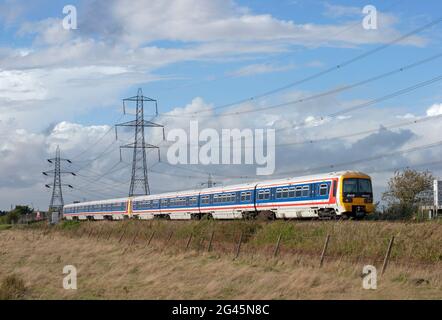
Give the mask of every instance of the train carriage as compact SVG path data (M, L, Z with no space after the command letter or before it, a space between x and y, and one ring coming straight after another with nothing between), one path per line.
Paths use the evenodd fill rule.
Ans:
M177 220L199 219L206 217L217 219L230 219L253 218L261 216L271 219L352 217L360 218L373 211L373 196L371 178L367 175L359 172L349 171L344 171L325 174L275 180L221 187L175 192L153 195L72 204L64 206L64 215L66 219L92 220L134 218L147 219L163 218Z
M63 209L63 213L64 217L68 220L100 220L109 219L121 220L129 217L130 211L130 203L128 198L123 198L119 199L114 199L108 200L94 201L65 205Z

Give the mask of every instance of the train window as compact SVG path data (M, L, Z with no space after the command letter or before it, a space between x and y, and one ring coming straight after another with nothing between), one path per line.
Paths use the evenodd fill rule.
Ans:
M202 204L209 204L209 196L203 196L201 199Z
M310 186L303 186L302 189L302 197L307 197L309 196Z
M297 197L301 197L302 195L302 188L303 187L300 186L296 187L295 196Z
M245 202L246 201L250 201L251 199L251 192L241 192L241 201Z
M263 200L264 198L264 190L262 190L258 192L258 200Z
M282 197L284 198L288 198L288 194L289 194L288 188L284 188L282 193Z
M197 204L197 198L195 197L193 197L189 199L189 205L192 205L190 206L195 205Z
M270 190L268 189L264 191L264 199L266 200L270 199Z
M289 193L288 197L290 198L294 198L295 196L295 189L296 188L292 187L289 189Z
M276 197L277 199L282 198L282 189L277 189L276 192Z
M320 196L324 196L328 194L328 185L326 184L321 184L319 190L319 194Z

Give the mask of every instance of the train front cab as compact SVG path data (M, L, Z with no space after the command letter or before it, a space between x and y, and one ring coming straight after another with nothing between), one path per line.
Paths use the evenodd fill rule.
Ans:
M361 219L374 211L372 184L371 179L368 175L355 173L349 173L340 177L340 198L341 214L346 217L358 219Z

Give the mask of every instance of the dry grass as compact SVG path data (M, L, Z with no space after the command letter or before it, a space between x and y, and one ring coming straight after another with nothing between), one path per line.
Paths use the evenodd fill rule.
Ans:
M21 278L14 274L5 277L2 282L0 286L0 300L12 300L21 299L25 296L26 292L26 288L24 282Z
M393 235L395 239L391 257L393 261L409 264L430 264L442 262L442 223L438 222L413 223L393 222L357 222L345 221L331 222L303 221L299 222L281 221L266 223L254 221L125 221L123 222L84 222L80 223L70 222L59 225L56 230L72 236L95 236L100 235L101 239L118 241L123 234L124 239L129 239L138 234L137 239L148 238L154 233L154 240L166 241L172 236L170 240L182 247L192 233L191 248L196 249L207 243L214 231L214 249L230 250L238 242L241 232L243 236L243 241L251 251L271 251L280 235L282 236L281 247L281 252L300 253L316 256L321 251L326 235L332 235L327 255L341 259L343 257L356 261L369 259L374 262L382 261L389 241Z
M106 241L107 231L102 229L114 224L102 223L92 227L100 226L102 233L100 239L88 233L88 225L81 226L85 230L83 237L78 226L66 232L56 232L48 230L16 229L0 231L0 281L13 274L21 280L19 295L11 298L42 299L225 299L431 299L442 299L442 276L440 262L429 267L412 265L407 266L391 264L386 274L378 279L378 289L369 291L362 288L361 274L363 265L371 261L349 262L339 259L326 260L324 267L318 268L318 258L307 255L285 255L278 260L258 252L242 255L234 261L232 253L227 254L216 251L209 253L179 250L171 244L166 248L164 242L158 240L145 249L145 240L132 242L134 238L129 236L118 244L119 232ZM78 290L66 290L62 289L63 269L64 265L75 265L78 271Z

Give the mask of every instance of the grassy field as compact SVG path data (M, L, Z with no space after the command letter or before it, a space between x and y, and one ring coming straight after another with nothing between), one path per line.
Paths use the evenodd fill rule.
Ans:
M297 299L442 299L442 224L434 222L422 223L349 222L284 222L264 223L253 221L222 222L210 221L196 222L127 221L123 222L107 222L65 223L53 228L37 225L0 230L0 298L33 299ZM378 290L366 290L362 288L362 267L368 263L378 267ZM78 271L78 290L64 290L62 286L64 265L74 265ZM380 276L381 264L391 236L395 237L387 272ZM330 241L322 269L318 265L326 235L330 235ZM277 257L274 258L275 246L280 235L281 239ZM241 235L242 239L239 258L235 259ZM208 252L211 235L213 242Z

